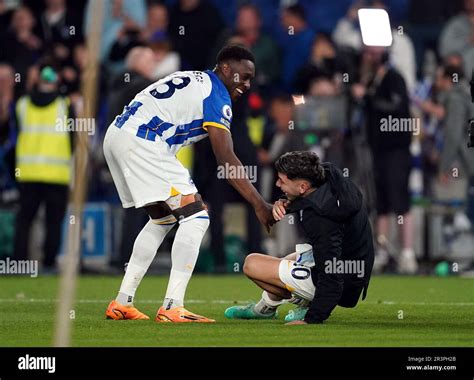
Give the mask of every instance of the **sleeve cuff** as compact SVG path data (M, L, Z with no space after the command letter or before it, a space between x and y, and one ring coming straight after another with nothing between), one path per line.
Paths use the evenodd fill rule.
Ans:
M209 130L208 129L207 126L210 126L226 130L227 131L230 133L230 132L229 128L228 128L222 124L214 122L204 122L202 126L205 131Z

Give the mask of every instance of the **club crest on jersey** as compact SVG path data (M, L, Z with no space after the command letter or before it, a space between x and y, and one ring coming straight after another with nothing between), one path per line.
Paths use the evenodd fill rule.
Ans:
M232 117L232 110L230 106L228 105L224 105L222 109L222 112L224 116L227 120L230 120Z

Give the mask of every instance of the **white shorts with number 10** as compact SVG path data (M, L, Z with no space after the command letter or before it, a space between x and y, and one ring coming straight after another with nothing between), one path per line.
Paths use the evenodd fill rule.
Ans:
M296 261L283 259L280 263L279 268L279 275L280 279L291 293L299 297L310 301L313 299L315 292L315 287L313 283L310 269L314 264L314 262L309 262L304 258L312 256L312 247L308 244L299 244L296 248L297 253L298 253Z

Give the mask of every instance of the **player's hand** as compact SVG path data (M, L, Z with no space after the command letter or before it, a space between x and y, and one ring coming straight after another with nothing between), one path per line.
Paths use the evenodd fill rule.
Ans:
M275 222L275 221L272 215L272 205L266 202L264 202L260 207L255 210L257 217L262 224L266 227L268 233L269 231L270 233L270 226L272 226Z
M276 201L273 206L272 211L273 218L277 221L279 221L283 219L286 213L286 209L291 201L281 199L277 201Z
M307 325L308 323L303 320L294 320L296 321L289 322L284 325L286 325L290 326L295 325Z

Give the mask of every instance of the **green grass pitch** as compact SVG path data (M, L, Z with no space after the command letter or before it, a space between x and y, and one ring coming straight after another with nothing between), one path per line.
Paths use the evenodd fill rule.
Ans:
M373 277L367 299L353 309L336 308L328 321L323 325L295 326L285 326L283 318L290 306L281 307L279 319L268 321L250 321L228 320L222 315L226 307L258 299L261 293L256 286L242 275L217 276L195 275L190 282L186 296L188 309L218 320L216 324L159 324L152 321L166 289L167 276L146 276L137 292L136 306L151 317L151 321L119 321L105 320L104 313L108 303L115 296L121 281L121 277L81 277L78 284L77 301L71 314L73 326L72 346L167 346L395 346L474 346L474 280L461 278L407 277ZM50 346L52 342L58 281L57 277L41 277L35 278L8 276L0 278L0 346Z

